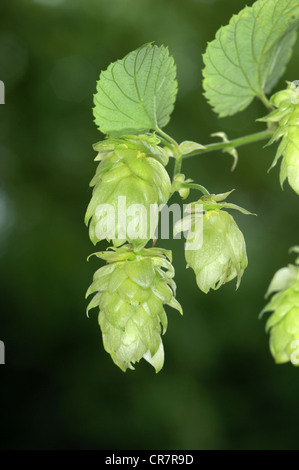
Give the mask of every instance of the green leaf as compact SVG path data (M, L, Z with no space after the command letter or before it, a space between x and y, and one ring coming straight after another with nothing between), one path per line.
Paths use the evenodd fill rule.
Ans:
M183 141L179 146L180 152L184 155L185 155L193 151L201 149L205 149L206 147L196 142L190 141Z
M147 44L132 52L131 52L122 59L110 64L106 71L102 71L97 86L97 92L94 97L95 106L93 110L96 124L103 133L114 136L132 133L137 134L159 129L165 126L169 121L170 115L173 110L177 91L176 68L174 61L167 48L163 46L159 47L151 44Z
M204 58L205 68L203 72L205 95L216 113L222 117L234 114L246 108L252 101L255 96L265 101L265 92L269 92L281 77L292 54L292 48L296 39L296 30L299 20L299 0L259 0L250 7L245 7L238 15L234 15L228 25L220 28L216 35L216 39L209 43Z

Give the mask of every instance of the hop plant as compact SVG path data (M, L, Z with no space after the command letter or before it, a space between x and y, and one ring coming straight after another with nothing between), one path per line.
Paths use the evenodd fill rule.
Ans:
M259 120L271 123L277 123L278 125L268 145L282 138L271 168L275 167L281 156L282 158L280 173L280 182L282 186L286 179L297 194L299 194L299 88L292 83L288 83L288 89L280 91L272 96L270 102L276 109L267 116Z
M106 237L110 242L111 238L116 247L127 241L132 242L136 248L144 246L149 239L153 237L158 222L155 212L150 208L165 204L169 198L171 190L171 183L167 172L164 167L169 160L166 151L159 145L160 141L155 135L125 136L119 138L108 139L94 145L94 149L99 152L95 160L100 162L90 186L94 187L93 194L86 213L85 220L87 226L89 222L89 233L91 241L95 244ZM128 208L133 208L133 214L128 213ZM141 233L141 237L135 236L136 232ZM130 225L132 229L130 235Z
M182 314L181 306L174 297L176 286L173 280L174 270L171 264L171 252L157 248L143 249L135 253L129 245L110 251L96 253L96 256L107 261L107 265L101 268L95 273L92 284L87 292L87 296L96 293L89 305L87 311L95 307L99 307L99 323L102 331L104 347L114 361L124 372L127 368L134 369L133 364L143 358L147 360L158 372L163 366L164 360L164 352L161 334L166 332L167 326L167 317L163 305L167 304L176 309Z
M169 304L181 312L181 308L175 297L174 269L171 264L170 253L156 247L159 211L176 191L183 200L188 198L191 190L200 191L203 196L187 206L189 214L179 222L175 230L187 232L185 251L186 265L194 270L199 288L206 293L236 278L237 289L248 263L244 237L233 218L225 209L236 209L246 214L250 212L225 201L230 193L210 194L206 188L183 173L182 166L185 158L220 150L233 156L235 169L238 162L237 146L270 139L270 144L282 138L273 165L282 157L280 178L282 185L286 178L299 195L299 117L298 90L294 83L268 100L267 96L285 71L296 37L296 29L299 23L299 0L257 0L251 7L247 6L218 31L213 41L209 42L204 56L203 85L205 97L219 117L231 116L245 109L257 97L271 113L260 121L268 122L263 131L230 140L220 128L210 136L223 139L206 145L188 140L179 143L163 130L170 120L178 88L175 63L167 48L148 43L109 65L100 75L94 100L94 121L106 138L94 146L99 164L91 184L93 191L85 219L92 243L105 239L114 246L108 251L95 254L108 263L96 272L88 294L95 294L88 308L100 307L99 322L102 330L104 346L120 369L125 370L144 358L158 370L162 368L164 357L161 334L165 332L167 322L163 304ZM273 353L280 362L290 357L290 346L297 334L298 263L290 269L292 284L279 286L278 292L266 308L274 312L268 322ZM173 160L173 177L171 181L165 168L169 158ZM153 248L146 245L153 238Z
M210 289L218 289L224 284L237 277L237 288L238 288L245 269L248 263L247 258L245 241L242 233L231 215L221 209L236 209L248 215L249 212L233 204L221 202L227 198L230 192L224 194L204 196L197 202L190 204L188 210L191 214L178 223L176 232L182 230L187 232L187 242L185 248L185 255L187 266L194 270L198 287L205 293L208 293Z
M272 280L266 295L266 299L273 294L272 298L264 308L262 314L266 312L272 312L266 324L266 331L270 333L270 350L276 363L285 363L290 361L295 365L299 365L299 361L295 358L299 345L299 257L294 265L290 265L277 271ZM294 250L299 251L298 247Z

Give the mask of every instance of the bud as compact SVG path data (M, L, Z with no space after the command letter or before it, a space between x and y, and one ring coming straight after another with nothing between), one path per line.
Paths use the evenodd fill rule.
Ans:
M164 167L168 161L167 153L159 145L159 140L155 135L144 136L126 136L119 138L105 140L95 145L94 149L99 152L95 160L101 161L90 184L94 187L92 198L88 207L85 218L86 226L90 220L89 233L91 241L95 244L102 239L113 240L114 246L119 246L127 240L133 243L135 248L144 246L148 240L152 238L157 224L157 220L151 211L151 205L156 205L165 204L170 197L171 189L171 183L167 172ZM113 224L110 234L105 231L104 216L107 223L107 214L98 209L108 207L112 209ZM128 228L130 224L142 229L142 237L130 235ZM142 211L129 215L128 208L137 206L141 207ZM124 201L124 207L119 207L120 202Z
M261 313L261 315L267 312L273 312L266 323L266 331L270 333L270 350L275 362L279 364L291 361L294 365L298 365L298 361L293 361L293 356L298 349L299 339L299 258L296 260L297 265L290 265L276 272L267 292L266 298L275 293Z
M297 194L299 194L299 88L290 82L287 89L279 92L272 96L270 102L277 108L267 116L259 120L271 123L278 123L278 127L270 140L269 145L282 138L272 165L270 170L276 165L280 157L283 157L280 172L280 182L282 186L286 179Z
M221 202L226 199L230 192L224 194L204 196L198 201L190 205L191 216L185 218L185 224L183 218L181 231L188 227L187 242L186 247L195 236L198 230L203 230L202 242L201 246L196 249L185 249L185 255L187 266L192 268L196 275L196 279L198 286L204 293L208 293L211 288L215 290L236 277L238 289L244 271L248 264L244 237L231 215L221 209L236 209L245 214L250 214L249 212L233 204ZM201 212L202 216L202 224L197 214Z
M189 189L188 184L193 182L193 180L191 179L186 179L184 174L176 174L174 177L172 186L173 190L173 191L178 191L182 199L187 199L187 196L188 198L190 191L190 187Z
M167 326L167 318L163 307L164 303L176 309L182 314L181 306L174 297L176 288L174 281L174 269L171 263L171 252L158 248L142 249L135 253L130 246L126 246L110 251L96 253L97 257L106 260L108 264L97 271L94 276L92 284L87 292L87 296L96 292L88 307L87 312L92 308L99 307L99 323L102 331L104 348L111 356L114 362L125 372L127 368L134 369L133 364L143 358L147 360L158 372L163 367L164 359L164 353L161 333L165 333Z

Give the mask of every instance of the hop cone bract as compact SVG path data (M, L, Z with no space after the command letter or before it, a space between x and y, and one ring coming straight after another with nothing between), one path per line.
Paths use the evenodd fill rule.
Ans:
M104 347L111 356L114 362L124 371L128 368L134 369L133 364L143 358L155 367L157 373L162 368L164 360L164 354L161 333L166 331L167 325L167 318L163 305L168 304L182 313L181 305L175 299L174 269L167 258L171 257L170 252L158 248L142 249L135 253L128 245L111 251L96 253L98 257L106 260L108 264L97 271L94 276L93 282L88 291L87 296L96 292L88 307L88 311L94 307L100 307L99 322L102 331Z

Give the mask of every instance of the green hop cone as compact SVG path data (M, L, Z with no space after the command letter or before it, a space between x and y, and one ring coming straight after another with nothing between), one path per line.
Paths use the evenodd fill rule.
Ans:
M100 240L105 239L113 241L114 246L118 246L127 241L131 242L136 249L143 247L149 239L153 237L158 221L158 205L166 203L170 197L171 189L171 183L167 172L164 167L168 161L167 152L159 146L159 140L155 135L148 136L143 135L139 136L125 136L121 138L108 139L100 142L93 147L99 152L95 160L101 161L90 184L94 187L92 198L88 207L85 218L86 226L89 222L89 233L91 241L95 244Z
M163 305L167 304L178 310L182 315L182 308L175 298L174 268L171 264L171 252L157 248L141 249L136 254L128 244L123 247L104 252L96 253L97 257L106 260L108 264L97 271L94 276L93 282L87 292L87 296L96 292L88 307L87 312L92 308L99 307L99 323L102 331L104 348L111 356L114 362L124 371L128 368L134 369L133 364L143 358L147 360L158 372L163 366L164 360L164 353L161 333L165 333L167 326L167 318Z
M185 247L185 255L187 266L194 270L198 287L205 293L208 293L210 289L216 290L226 283L237 277L237 289L239 285L245 269L248 263L244 238L232 216L221 209L236 209L246 214L250 214L249 212L233 204L222 202L231 192L223 194L204 196L198 201L189 205L188 210L191 214L184 218L177 226L175 232L182 231L187 231L187 239Z
M266 298L274 294L263 310L261 314L268 312L272 312L266 324L266 331L270 333L270 350L275 362L279 364L291 361L295 365L299 365L299 306L299 258L295 265L290 265L276 272L267 292ZM298 252L298 248L295 250Z
M271 123L277 123L278 126L271 139L268 145L282 138L272 165L270 170L276 165L280 157L283 157L280 172L280 182L282 186L286 179L297 194L299 194L299 88L289 82L288 88L273 95L270 101L276 109L267 116L259 120Z

